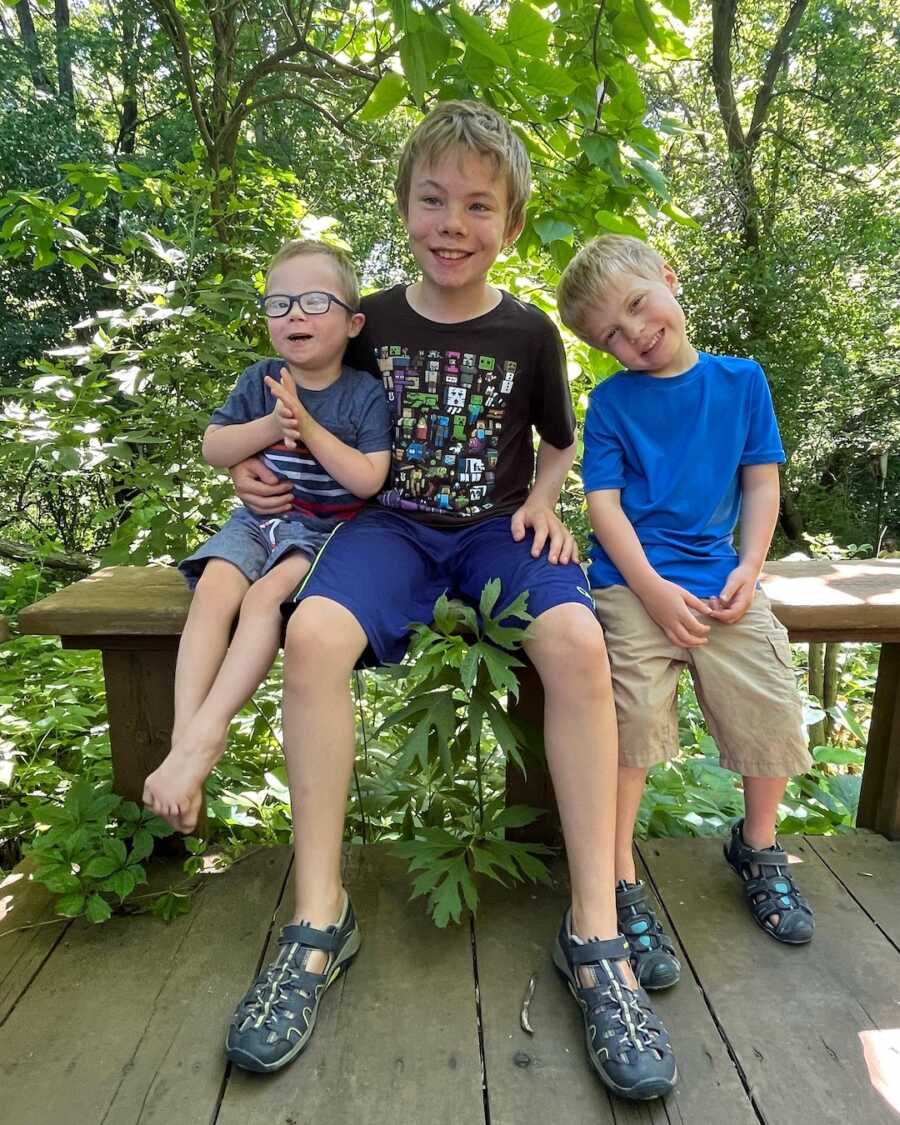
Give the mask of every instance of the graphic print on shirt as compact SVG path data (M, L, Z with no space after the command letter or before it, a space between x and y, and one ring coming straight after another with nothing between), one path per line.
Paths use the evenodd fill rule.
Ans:
M517 362L508 360L499 368L494 357L454 351L418 351L411 355L400 346L382 346L375 353L393 416L394 434L391 488L378 497L386 507L436 512L463 512L470 515L490 510L505 409L515 381Z

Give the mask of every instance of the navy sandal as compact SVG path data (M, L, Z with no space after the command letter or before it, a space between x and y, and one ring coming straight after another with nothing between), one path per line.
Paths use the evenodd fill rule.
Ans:
M812 909L799 891L790 873L787 854L777 846L761 850L754 849L745 843L742 832L744 822L742 818L732 827L730 842L723 847L726 861L742 880L745 898L756 923L774 939L787 944L805 944L811 940L815 929ZM772 922L774 915L779 917L777 925ZM759 874L752 873L755 866Z
M648 991L665 989L674 985L680 978L681 967L671 940L663 929L648 898L645 885L640 881L633 884L621 879L616 888L616 904L619 929L629 944L631 965L638 983Z

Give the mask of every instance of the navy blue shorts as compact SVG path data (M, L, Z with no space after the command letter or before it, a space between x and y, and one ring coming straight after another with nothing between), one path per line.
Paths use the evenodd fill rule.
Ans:
M595 608L580 564L550 564L547 547L537 559L530 555L533 538L530 529L521 543L512 540L510 516L499 516L457 529L436 529L389 510L369 509L336 529L292 599L294 607L310 596L326 597L349 610L367 635L370 649L362 663L395 663L401 660L408 646L410 626L416 622L432 622L434 604L441 594L460 598L477 608L482 590L491 579L500 578L502 588L493 616L527 590L527 612L535 618L556 605L574 603L583 605L593 613Z

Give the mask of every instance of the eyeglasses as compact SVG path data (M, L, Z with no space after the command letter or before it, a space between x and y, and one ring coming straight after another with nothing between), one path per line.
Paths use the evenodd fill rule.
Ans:
M302 312L308 315L318 315L327 313L332 303L339 305L352 315L355 311L346 303L330 293L319 291L313 291L294 295L286 294L270 294L260 298L260 304L268 318L279 318L288 315L296 301Z

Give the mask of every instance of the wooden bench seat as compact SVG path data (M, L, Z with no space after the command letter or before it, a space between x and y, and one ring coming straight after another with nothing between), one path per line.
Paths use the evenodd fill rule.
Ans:
M172 725L174 669L178 642L191 598L178 572L168 567L109 567L55 593L21 612L18 626L22 633L60 635L64 647L98 649L102 652L116 793L140 801L144 779L167 754ZM857 823L897 840L900 836L900 560L787 560L767 564L762 582L777 615L787 628L792 641L870 641L882 645ZM528 711L536 718L541 706L531 687Z

